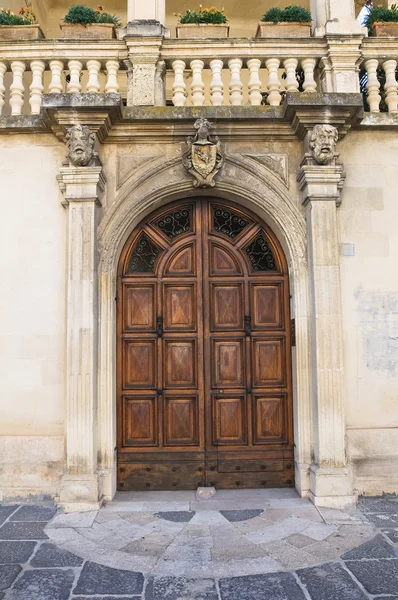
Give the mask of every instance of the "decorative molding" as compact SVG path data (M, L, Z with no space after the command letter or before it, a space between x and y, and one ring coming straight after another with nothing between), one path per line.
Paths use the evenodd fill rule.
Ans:
M283 183L288 184L288 158L286 154L276 154L269 153L265 154L242 154L246 157L255 161L271 170Z
M116 189L118 190L127 180L137 172L142 172L142 168L149 167L155 160L162 158L162 154L140 155L130 155L118 154L117 157Z

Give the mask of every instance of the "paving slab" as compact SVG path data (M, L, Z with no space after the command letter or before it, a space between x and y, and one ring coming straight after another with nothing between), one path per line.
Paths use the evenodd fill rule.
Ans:
M36 541L0 541L0 565L23 564L27 562L32 555L37 543Z
M57 511L56 507L52 505L51 506L35 505L23 505L25 506L20 506L20 508L10 516L9 521L26 522L44 521L48 522L54 517Z
M60 548L56 545L51 543L44 543L39 548L30 563L33 567L45 568L43 567L77 567L82 566L84 560L64 549Z
M194 600L219 600L218 594L215 581L211 579L190 579L170 577L160 577L156 578L150 578L147 584L145 592L145 600L181 600L185 599Z
M75 573L72 569L67 570L53 569L41 569L39 570L33 570L25 571L14 585L12 590L8 591L7 600L68 600L75 580Z
M381 594L395 594L398 589L398 559L381 559L377 560L355 561L346 561L346 566L354 575L363 586L369 593L374 595Z
M5 565L0 567L0 591L7 590L13 583L21 571L22 568L18 565Z
M126 595L120 596L108 596L110 595L103 596L99 596L97 595L93 597L92 595L88 596L77 596L73 595L72 600L135 600L140 599L143 597L141 595L127 596Z
M305 569L297 570L298 577L307 590L312 600L368 600L367 597L357 584L353 580L343 566L337 563L328 563L321 566Z
M4 523L5 520L7 519L19 508L18 505L4 505L0 506L0 525Z
M48 539L44 529L45 523L35 522L5 522L0 528L0 540L35 540Z
M384 529L383 527L382 532L394 543L398 543L398 529Z
M389 512L398 513L398 496L368 497L361 496L358 500L358 509L364 512Z
M378 513L365 513L367 520L372 523L379 528L398 528L398 513L380 512Z
M241 510L220 510L220 513L230 522L237 522L246 521L252 519L261 515L264 511L261 509L246 509Z
M47 527L52 528L91 527L97 515L98 511L88 511L80 513L57 514L51 521Z
M276 574L251 576L226 579L220 580L219 584L221 600L306 600L305 596L302 590L299 586L293 574L289 573L278 573Z
M84 564L84 566L79 577L77 585L74 591L75 595L101 595L111 594L126 595L142 594L144 579L142 573L136 573L114 569L90 562Z
M392 558L397 557L398 553L391 544L390 545L380 533L372 539L346 553L342 557L343 560L357 560L377 558Z
M186 523L190 521L194 517L195 513L194 511L165 511L163 512L159 512L155 513L156 517L167 521L181 523Z

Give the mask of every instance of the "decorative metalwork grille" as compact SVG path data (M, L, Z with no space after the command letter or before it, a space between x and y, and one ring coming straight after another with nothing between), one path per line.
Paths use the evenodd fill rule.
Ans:
M266 235L261 231L253 241L244 250L248 257L251 264L251 268L252 272L278 271L277 265L268 241Z
M191 207L186 207L176 211L166 214L159 220L155 224L169 239L173 239L181 234L192 231L192 212Z
M128 270L129 273L155 273L155 265L157 258L161 252L161 249L159 248L151 241L147 235L143 233L138 240L132 252Z
M232 238L236 237L249 225L249 221L243 218L239 215L228 209L218 208L213 208L213 227L214 231L224 234Z

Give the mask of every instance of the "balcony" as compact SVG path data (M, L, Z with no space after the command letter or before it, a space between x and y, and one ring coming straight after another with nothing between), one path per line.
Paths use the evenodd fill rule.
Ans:
M359 98L362 91L368 122L391 126L398 124L397 38L368 38L360 36L333 36L287 39L265 38L233 38L194 40L184 39L166 39L161 36L126 36L122 39L99 40L44 39L33 41L0 42L0 130L31 128L45 129L51 126L51 115L58 108L112 113L115 123L139 114L145 119L194 114L202 107L220 118L239 119L244 115L264 122L268 119L287 119L289 107L302 105L313 106L322 104L338 113L346 103L349 116L342 118L347 126L360 120ZM168 107L160 113L157 107ZM379 116L380 110L388 115Z

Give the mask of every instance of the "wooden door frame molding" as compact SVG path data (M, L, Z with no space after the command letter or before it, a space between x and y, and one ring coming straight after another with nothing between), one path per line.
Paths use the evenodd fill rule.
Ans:
M320 433L314 429L318 421L312 417L316 413L318 400L313 390L312 379L318 377L316 356L311 356L311 333L316 317L314 304L310 303L309 271L307 261L307 226L305 216L300 206L299 189L290 194L286 185L267 167L247 157L237 154L227 157L222 176L217 182L217 187L209 191L195 189L183 170L179 158L165 159L160 156L141 169L134 171L119 188L116 200L104 217L99 227L99 267L98 376L98 466L101 476L104 498L111 501L116 490L116 276L119 258L125 242L133 229L149 214L158 208L173 201L196 196L208 196L234 202L248 208L271 228L281 243L288 263L291 297L291 316L295 319L296 345L292 353L294 434L295 444L295 486L301 496L310 496L314 500L315 486L310 478L310 469L314 454L314 441ZM342 420L336 425L345 429L345 424ZM324 506L330 501L325 499Z

